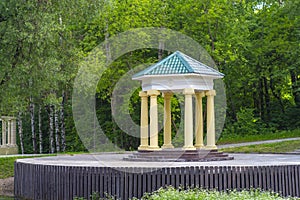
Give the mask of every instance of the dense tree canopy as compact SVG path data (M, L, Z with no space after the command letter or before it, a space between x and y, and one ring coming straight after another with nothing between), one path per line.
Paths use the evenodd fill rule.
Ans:
M40 152L71 151L85 150L76 132L73 121L71 105L73 82L78 70L80 61L86 57L97 45L115 35L134 28L151 27L160 27L169 28L189 36L205 48L213 58L219 70L226 75L224 79L227 99L227 118L223 134L260 134L266 131L273 131L285 129L295 129L300 127L300 11L300 0L294 0L231 0L218 0L214 1L204 0L126 0L83 0L75 1L31 0L25 1L9 0L0 2L0 114L19 116L19 120L24 122L19 140L25 145L22 151L29 152ZM164 51L162 43L157 49L143 49L131 52L119 58L111 64L99 81L96 97L98 120L105 133L117 146L127 149L135 149L140 139L125 134L117 125L111 115L111 99L115 85L124 74L143 63L155 62L172 52ZM137 90L131 97L129 109L133 120L139 124L139 101ZM173 99L172 103L174 106L172 120L175 131L178 127L180 112L178 105L179 100ZM106 59L110 59L108 52ZM109 53L109 45L106 47Z

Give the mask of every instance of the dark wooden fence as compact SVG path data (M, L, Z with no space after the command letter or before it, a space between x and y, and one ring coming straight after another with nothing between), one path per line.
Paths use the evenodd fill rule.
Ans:
M15 165L15 193L16 197L29 199L44 200L68 200L74 197L84 197L88 199L93 192L97 192L104 198L106 193L112 195L120 199L128 199L132 197L140 197L146 192L154 191L163 186L172 185L176 187L182 186L187 187L203 187L201 188L224 190L229 189L260 188L264 190L271 190L279 193L284 196L300 197L300 166L289 165L287 166L264 166L254 167L244 166L212 167L208 166L178 167L171 167L154 169L150 172L142 168L121 168L117 169L105 167L87 167L57 166L39 165L17 162Z

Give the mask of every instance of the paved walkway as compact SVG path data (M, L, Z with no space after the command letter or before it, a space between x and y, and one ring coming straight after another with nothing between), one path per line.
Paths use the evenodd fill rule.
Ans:
M262 141L250 142L238 143L232 144L218 145L218 147L219 149L224 148L237 147L253 145L266 144L279 142L288 141L300 140L300 137L296 137L298 138L288 138L282 139L268 140ZM34 156L49 155L47 154L19 154L15 155L0 155L0 157L8 157L25 156ZM295 151L297 153L299 152L300 154L300 149Z
M289 141L300 140L300 137L296 137L298 138L290 138L280 139L270 140L260 141L250 142L240 143L232 144L218 145L218 148L224 148L237 147L253 145L266 144L281 142L285 141Z
M80 154L72 156L69 155L49 157L31 158L18 160L17 162L35 164L45 165L66 166L78 166L85 167L83 166L96 167L114 167L118 168L135 167L150 168L173 167L198 166L254 166L295 165L300 165L300 155L271 154L228 154L234 157L234 160L215 161L207 162L136 162L126 161L122 159L129 156L130 154L127 152L123 154L119 153L112 153L84 154Z
M0 155L0 159L2 157L21 157L24 156L22 157L35 156L43 156L52 155L50 154L15 154L13 155Z

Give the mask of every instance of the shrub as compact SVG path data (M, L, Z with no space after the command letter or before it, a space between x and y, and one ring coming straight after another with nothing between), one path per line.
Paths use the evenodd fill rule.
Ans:
M246 135L250 135L265 134L275 132L276 130L274 126L269 126L263 122L260 118L254 116L254 109L246 108L241 108L239 112L237 114L237 121L231 124L228 124L224 130L222 134L227 135L242 135L242 136Z
M235 191L219 192L215 190L206 190L197 188L193 189L181 190L183 189L176 189L172 187L168 187L166 188L160 188L159 190L149 194L145 194L142 198L142 199L146 200L164 200L162 199L171 200L220 200L218 199L227 200L237 199L250 200L254 199L257 200L269 200L294 199L292 198L285 198L281 197L276 193L269 192L256 189L247 190L239 191L233 190Z

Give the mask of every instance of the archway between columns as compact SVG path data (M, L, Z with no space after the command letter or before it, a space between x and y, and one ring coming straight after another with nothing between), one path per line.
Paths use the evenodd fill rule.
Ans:
M215 124L214 97L217 93L214 89L214 79L220 79L225 75L218 71L196 60L181 52L177 51L153 65L135 74L131 79L140 81L142 86L142 91L138 94L141 98L141 124L140 132L141 142L137 153L125 159L128 160L153 161L178 161L223 160L234 159L218 151L215 142ZM184 114L184 145L178 149L172 145L171 128L171 102L172 92L179 92L183 93L185 97ZM164 101L164 139L162 147L158 146L158 115L157 96L162 94ZM206 125L207 131L207 144L203 144L203 118L202 99L207 98L207 106L206 110L207 116L207 121ZM196 104L193 108L193 96L196 100ZM148 111L148 104L150 104L150 108ZM195 109L195 116L192 115ZM195 125L193 122L195 117ZM195 136L195 144L194 141L194 134Z

